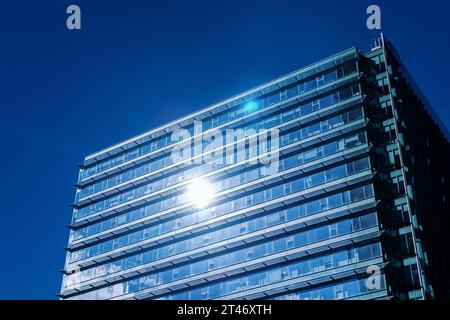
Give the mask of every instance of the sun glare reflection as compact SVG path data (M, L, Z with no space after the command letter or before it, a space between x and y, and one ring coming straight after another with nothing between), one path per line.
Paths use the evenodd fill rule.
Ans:
M207 206L214 195L214 189L212 185L207 180L199 179L192 182L188 188L187 193L188 198L190 202L199 208L203 208Z

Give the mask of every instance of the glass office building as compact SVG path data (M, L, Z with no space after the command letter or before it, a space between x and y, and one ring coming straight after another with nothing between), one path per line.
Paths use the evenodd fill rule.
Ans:
M449 135L405 69L391 44L381 36L368 53L352 48L204 109L86 157L80 169L66 258L60 295L62 299L330 299L424 299L449 297L450 189L450 158ZM224 162L174 161L173 153L180 140L174 138L174 132L182 130L189 138L183 141L191 148L200 138L199 154L187 154L201 159L207 151L216 156L229 147L226 132L245 132L233 135L231 151ZM266 150L278 156L276 162L248 161L263 155L245 150L241 159L237 155L238 145L250 147L252 136L265 130L278 133L267 138ZM276 163L276 170L268 174L267 167ZM200 205L194 198L209 197ZM216 134L209 142L201 139ZM198 180L204 183L195 190Z

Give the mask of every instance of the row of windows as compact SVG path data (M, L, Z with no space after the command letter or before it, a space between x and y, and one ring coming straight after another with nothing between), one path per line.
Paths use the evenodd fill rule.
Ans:
M233 263L236 263L253 260L275 254L286 250L290 250L313 243L333 238L372 227L377 225L377 219L376 212L366 215L333 223L285 237L270 241L238 251L234 253L234 259ZM112 291L114 295L118 295L130 292L134 292L155 286L155 274L151 274L137 279L130 280L94 291L86 293L88 295L92 294L94 295ZM105 299L105 298L95 297L91 299ZM155 257L155 261L163 257ZM193 265L194 268L199 265ZM106 298L111 298L111 295ZM74 280L72 277L72 284ZM194 269L194 272L198 271ZM122 290L122 292L117 291Z
M370 166L368 157L354 161L307 176L252 194L247 195L217 206L217 213L230 212L238 210L268 201L277 198L304 190L345 177L367 170ZM152 230L156 227L153 226L88 247L72 252L70 261L72 262L87 258L153 237ZM184 194L183 197L186 202L189 201L188 195ZM196 238L193 238L194 243Z
M314 290L304 290L294 293L287 294L276 297L275 300L332 300L353 299L357 299L361 295L386 289L386 283L384 274L380 274L380 287L378 288L369 289L368 283L369 279L357 279L313 289Z
M280 89L262 98L256 99L249 102L242 103L238 106L203 121L204 126L204 130L219 126L228 122L242 117L259 109L265 108L274 104L293 97L308 91L310 91L346 76L356 72L357 67L355 61L332 71L316 77L308 81L297 83L286 88ZM113 167L134 159L145 154L162 148L173 143L169 134L153 140L145 144L119 155L91 166L82 171L80 175L82 179L101 172ZM193 135L193 125L186 127Z
M260 286L304 276L376 258L381 256L381 248L380 243L373 243L373 244L342 250L329 254L324 255L277 267L241 278L232 280L228 283L223 282L209 287L203 288L202 292L207 291L211 293L210 298L228 293L233 293L238 291L251 289ZM212 258L203 261L178 267L121 283L120 286L125 287L122 291L115 289L102 289L86 293L80 296L76 296L76 299L105 299L113 297L108 294L104 296L106 292L110 293L111 291L115 294L125 294L169 283L173 281L185 279L198 274L203 273L217 269L226 265L218 266L215 262L216 258ZM144 285L138 285L141 281ZM236 286L237 282L241 285Z
M243 222L229 229L229 233L234 234L238 236L246 232L250 232L267 227L273 226L336 208L355 202L373 197L373 189L372 185L368 185L359 187L346 191L308 202L279 211L248 221ZM87 269L77 273L76 277L82 281L88 280L128 269L151 262L152 255L146 252L140 254L131 256ZM161 234L163 229L160 224L152 229L155 236ZM204 212L203 216L204 220L208 220L215 216L210 212ZM177 251L173 245L167 250L170 252ZM230 258L230 263L237 261ZM171 230L178 226L174 225ZM228 233L226 237L231 237Z
M292 120L305 115L322 109L359 94L359 85L355 85L342 89L334 93L308 103L292 108L291 107L286 111L274 114L265 119L262 119L255 123L245 126L241 125L237 127L248 131L254 130L257 132L263 129L268 129L278 125ZM78 196L81 198L106 189L135 178L173 164L170 154L164 156L153 160L145 164L140 166L87 186L81 189Z
M366 136L364 132L361 132L299 153L280 160L279 165L281 171L311 162L354 147L362 144L366 142ZM71 232L70 236L70 240L77 240L83 237L89 236L132 221L145 217L154 213L148 206L99 222ZM240 173L232 178L219 181L222 185L217 186L216 191L254 180L264 176L264 172L265 167L260 167L255 169ZM184 171L189 178L198 177L207 172L210 166L206 165L199 165L198 167ZM168 177L161 180L161 186L166 187L172 184ZM174 225L174 220L164 223L168 225ZM180 223L181 227L187 225ZM199 219L192 219L197 222ZM170 230L166 230L162 232L167 232Z
M274 268L239 278L223 281L215 284L181 292L176 294L172 294L165 297L174 300L193 299L197 300L212 299L216 299L226 295L238 293L243 291L257 288L262 286L271 285L282 281L289 280L312 274L333 268L365 260L365 259L357 257L352 258L345 256L347 252L343 252L343 255L330 255L309 261L296 263L281 267ZM360 294L361 290L352 291L353 286L349 287L347 285L343 291L343 297L348 297L356 294ZM369 252L367 259L378 257L380 256L381 249L378 244L375 252ZM139 288L139 283L135 283L134 286ZM313 263L312 269L311 262Z
M358 108L348 111L333 117L300 129L284 134L288 137L281 138L281 146L295 142L336 128L363 118L363 111L362 107L358 107ZM98 212L120 204L149 194L154 192L152 182L143 186L125 192L86 206L74 212L74 219L78 219ZM174 205L172 198L167 200L161 201L161 205L162 211Z

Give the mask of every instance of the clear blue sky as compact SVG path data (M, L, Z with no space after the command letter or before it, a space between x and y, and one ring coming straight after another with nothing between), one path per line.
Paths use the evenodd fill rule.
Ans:
M7 1L16 4L1 4L0 85L0 121L2 182L0 186L1 207L0 252L0 298L31 299L54 299L60 288L61 275L57 272L64 264L63 247L67 244L68 231L65 227L72 219L69 204L73 201L77 176L77 165L85 155L291 71L354 45L365 51L376 33L365 28L366 9L369 4L379 4L382 10L382 30L395 45L408 68L446 125L450 127L449 91L450 85L448 3L443 1L264 1L180 1L94 0L52 1ZM82 31L68 31L65 26L66 7L74 2L82 9Z

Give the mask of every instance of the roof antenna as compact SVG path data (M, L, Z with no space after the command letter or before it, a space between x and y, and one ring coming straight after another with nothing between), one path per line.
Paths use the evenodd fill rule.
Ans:
M384 37L382 32L378 38L374 38L371 44L371 51L377 50L378 49L384 46Z

